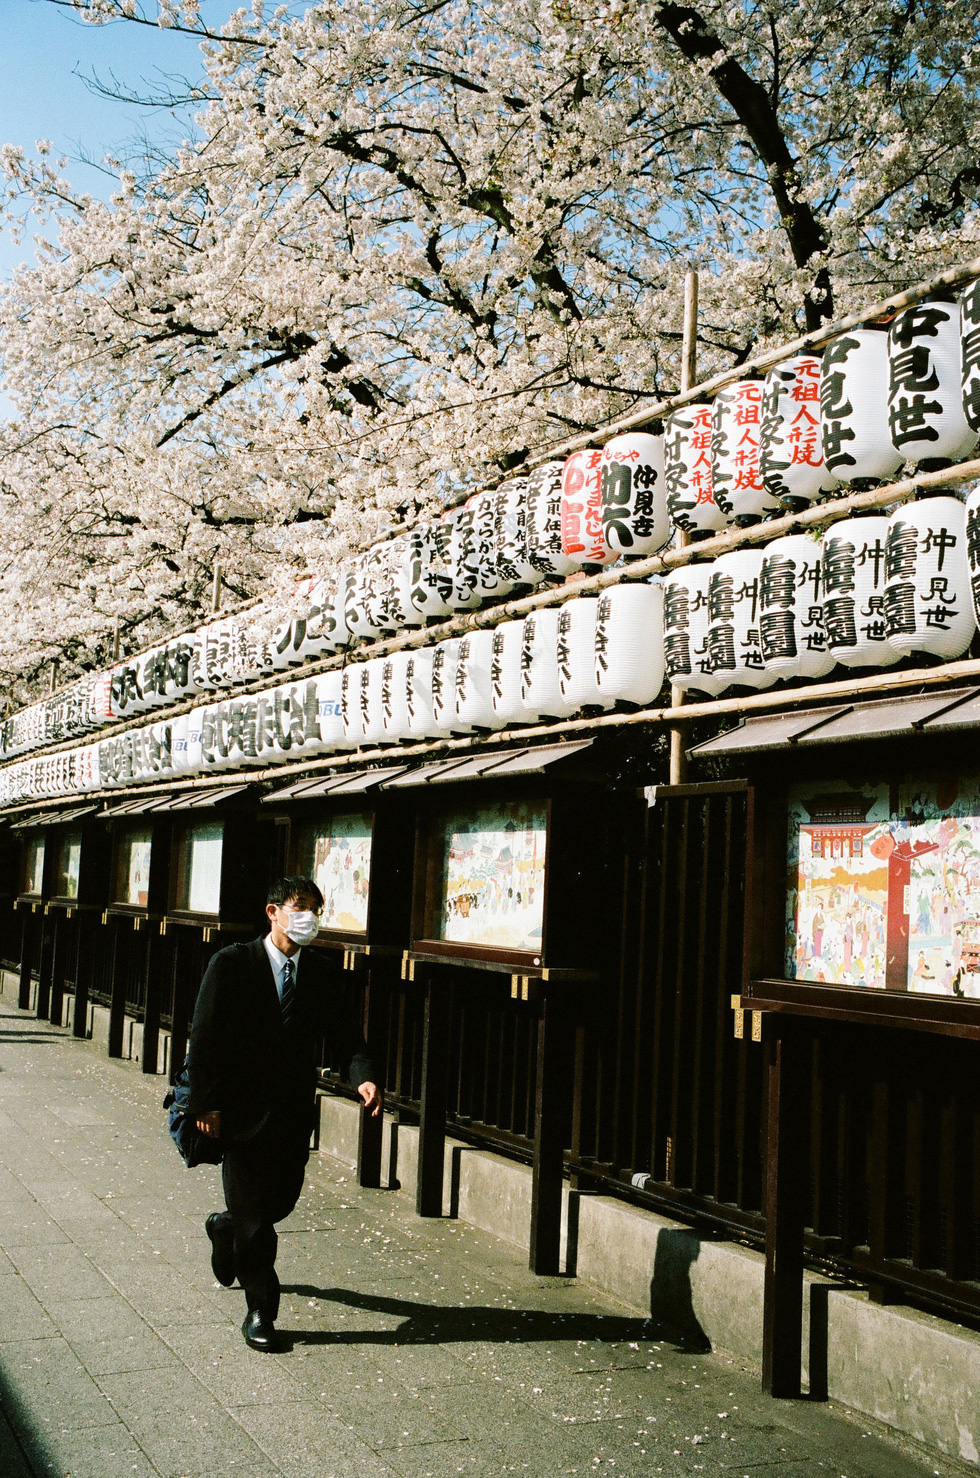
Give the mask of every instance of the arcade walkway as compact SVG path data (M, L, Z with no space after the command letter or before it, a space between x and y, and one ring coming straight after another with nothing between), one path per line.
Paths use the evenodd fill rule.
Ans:
M505 1474L733 1475L757 1478L920 1478L969 1471L898 1446L868 1424L817 1404L771 1402L760 1396L757 1377L722 1358L683 1350L660 1331L571 1281L532 1278L517 1251L461 1224L418 1221L402 1196L356 1189L345 1167L316 1156L299 1209L282 1228L280 1266L285 1292L280 1323L288 1347L274 1358L250 1352L240 1336L242 1294L220 1288L211 1277L202 1219L216 1204L214 1170L184 1171L166 1134L160 1104L165 1086L46 1025L0 1006L0 1475L4 1478L227 1478L440 1478Z

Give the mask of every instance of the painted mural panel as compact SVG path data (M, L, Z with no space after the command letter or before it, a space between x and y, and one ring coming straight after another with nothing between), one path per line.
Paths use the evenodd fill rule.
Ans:
M334 817L313 829L308 837L306 873L314 878L323 895L324 905L320 920L321 928L349 932L367 932L373 829L373 816L367 812Z
M448 820L443 839L440 938L447 941L527 952L540 952L542 944L547 828L547 814L544 804L519 801L480 808L475 814Z
M831 984L980 998L980 780L943 778L906 781L890 798L886 786L801 783L791 791L789 810L786 969L789 978Z

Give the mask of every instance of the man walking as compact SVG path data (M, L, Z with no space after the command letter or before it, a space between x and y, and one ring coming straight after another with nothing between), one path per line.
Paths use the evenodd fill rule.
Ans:
M189 1109L200 1131L223 1142L222 1180L227 1210L212 1213L204 1224L212 1245L211 1266L218 1281L230 1287L237 1277L246 1295L248 1311L241 1329L248 1345L259 1351L275 1350L279 1294L275 1224L291 1214L302 1189L314 1120L317 1040L324 1036L333 1059L349 1067L349 1079L374 1117L381 1113L382 1099L365 1043L324 953L307 948L316 937L323 898L312 878L283 877L270 888L266 910L271 926L265 937L221 950L210 960L196 1003L188 1049Z

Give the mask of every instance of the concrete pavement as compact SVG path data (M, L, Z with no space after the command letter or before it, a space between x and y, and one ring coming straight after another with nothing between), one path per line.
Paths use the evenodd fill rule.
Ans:
M0 1478L407 1478L532 1473L539 1478L613 1470L625 1475L722 1474L748 1478L918 1478L971 1471L892 1439L867 1421L815 1402L776 1403L760 1395L758 1375L721 1356L697 1352L574 1280L534 1278L515 1248L453 1220L420 1222L394 1192L358 1190L346 1166L314 1155L301 1204L280 1230L283 1352L271 1357L248 1351L239 1332L245 1301L213 1281L202 1219L220 1203L217 1170L184 1171L166 1133L161 1102L166 1085L41 1022L0 1005Z

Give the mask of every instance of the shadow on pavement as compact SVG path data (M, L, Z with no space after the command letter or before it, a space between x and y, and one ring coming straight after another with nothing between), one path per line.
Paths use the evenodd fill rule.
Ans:
M282 1292L330 1301L365 1311L403 1317L404 1321L396 1330L306 1331L278 1330L284 1348L300 1345L359 1344L395 1345L487 1341L498 1343L527 1343L557 1341L597 1341L611 1343L677 1339L675 1335L651 1318L524 1310L482 1306L447 1307L335 1288L320 1288L304 1284L283 1284Z

